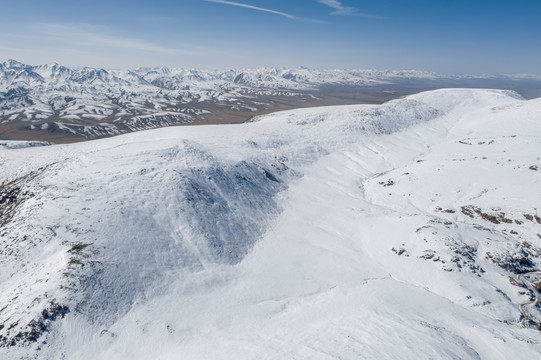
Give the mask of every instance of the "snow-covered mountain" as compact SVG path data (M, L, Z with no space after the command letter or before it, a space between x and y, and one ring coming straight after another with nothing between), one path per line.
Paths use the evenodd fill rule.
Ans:
M240 114L245 119L251 117L250 113L267 112L285 102L294 102L299 106L308 101L317 101L312 92L323 85L366 86L389 84L413 80L441 80L449 77L432 73L416 71L338 70L329 70L269 68L217 71L205 71L193 69L145 68L130 70L111 70L88 68L69 68L55 63L45 65L33 66L10 60L0 64L0 136L8 130L24 131L27 136L9 136L10 139L35 139L46 138L51 134L64 134L74 139L91 139L166 126L196 123L207 123L209 115L224 114L220 122L228 122L228 115Z
M266 115L246 124L158 129L70 145L36 146L45 144L3 141L0 145L0 353L1 359L277 359L536 359L541 353L539 290L541 286L541 196L540 187L541 99L523 101L516 93L492 90L438 90L380 104L305 109ZM94 81L113 75L96 72Z

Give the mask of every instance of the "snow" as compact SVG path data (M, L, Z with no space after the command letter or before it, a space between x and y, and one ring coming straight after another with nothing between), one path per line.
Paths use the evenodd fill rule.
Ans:
M470 76L449 76L433 73L409 70L322 70L302 68L269 68L229 70L225 71L188 69L144 68L129 70L111 70L88 68L68 68L55 63L35 66L27 65L14 61L0 62L0 119L2 123L27 121L35 123L34 130L50 132L50 129L40 129L39 125L45 122L77 122L79 127L69 133L88 139L115 135L128 132L146 130L162 126L181 125L194 122L199 114L195 112L187 119L183 117L172 117L162 122L140 122L135 126L129 122L135 116L154 117L165 111L175 112L186 109L188 103L197 111L214 111L212 105L223 105L234 111L256 111L265 109L262 97L296 97L296 102L318 98L309 93L326 85L353 86L368 86L397 84L408 82L412 79L420 84L429 81L450 82L455 83L466 80L505 80L536 79L523 76L482 77ZM90 132L78 131L96 121L109 122L115 125Z
M32 194L17 200L15 215L2 227L0 261L0 324L7 325L0 333L10 339L52 302L70 307L65 317L46 322L48 329L38 340L0 349L1 358L14 359L35 354L41 359L110 359L114 358L155 359L362 359L486 359L537 358L541 352L541 338L535 327L522 327L519 305L528 302L532 291L511 284L517 273L508 266L530 266L512 260L524 255L532 264L525 272L538 270L541 259L541 225L523 215L540 216L539 172L529 167L541 165L540 99L526 101L510 91L457 89L423 93L380 105L342 106L296 110L259 117L247 124L157 129L77 144L40 147L0 146L0 183L17 180L17 187ZM489 222L473 211L471 218L461 209L470 206L511 221ZM539 310L529 305L533 318L539 318Z

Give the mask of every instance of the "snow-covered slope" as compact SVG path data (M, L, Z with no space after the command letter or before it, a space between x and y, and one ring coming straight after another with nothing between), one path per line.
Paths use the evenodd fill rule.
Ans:
M0 137L11 139L67 139L74 140L93 139L137 131L176 125L222 122L239 122L259 113L267 113L273 110L283 110L284 106L301 107L326 100L335 101L334 89L316 92L319 89L334 85L349 93L340 97L356 101L358 94L352 87L380 85L404 87L410 93L412 88L425 89L434 87L438 81L455 85L475 79L480 80L485 77L453 77L421 71L335 70L268 68L215 71L175 68L143 68L128 70L112 70L89 68L69 68L55 63L33 66L10 60L0 63ZM387 100L397 89L387 88L368 96L370 102Z
M290 69L267 68L220 71L208 71L174 68L143 68L131 70L110 70L89 68L71 69L55 63L45 65L33 66L10 60L0 64L0 121L5 122L19 121L35 123L35 127L45 125L83 134L90 138L155 127L192 122L201 111L201 103L207 102L249 109L258 107L257 98L261 96L299 96L291 90L311 89L322 84L367 85L386 83L392 79L432 78L438 75L417 71L330 70ZM115 129L109 129L105 126L100 127L100 122L109 124ZM87 125L86 129L79 128Z
M486 359L537 358L541 353L541 312L536 302L541 282L541 229L540 194L541 100L525 101L512 92L481 90L443 90L415 95L378 106L365 105L306 109L265 116L247 124L161 129L71 145L40 146L36 143L0 143L0 344L1 358L78 359L134 358L188 359L371 359Z

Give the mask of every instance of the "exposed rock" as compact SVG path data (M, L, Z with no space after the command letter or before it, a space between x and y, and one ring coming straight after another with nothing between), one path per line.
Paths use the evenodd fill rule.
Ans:
M49 307L43 310L37 318L30 321L30 322L14 335L10 332L18 326L18 324L13 324L0 335L0 347L24 346L29 343L35 342L47 332L51 323L65 317L70 311L67 306L58 304L54 302L51 302ZM4 330L4 325L0 325L0 330Z

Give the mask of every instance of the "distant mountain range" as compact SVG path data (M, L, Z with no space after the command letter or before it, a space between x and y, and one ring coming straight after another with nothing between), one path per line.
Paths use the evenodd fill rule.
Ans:
M208 122L208 116L229 112L233 114L245 114L243 119L250 117L250 113L256 115L269 109L281 109L274 102L278 99L289 99L295 102L304 102L318 100L311 92L324 85L371 86L396 83L411 80L432 80L483 78L488 77L451 77L434 73L418 71L340 70L317 70L305 68L269 68L217 71L174 68L142 68L131 70L110 70L90 68L69 68L55 63L35 66L23 64L13 59L0 64L0 139L9 130L62 134L83 139L89 139L146 129L175 125ZM214 120L214 122L229 122L225 120Z

